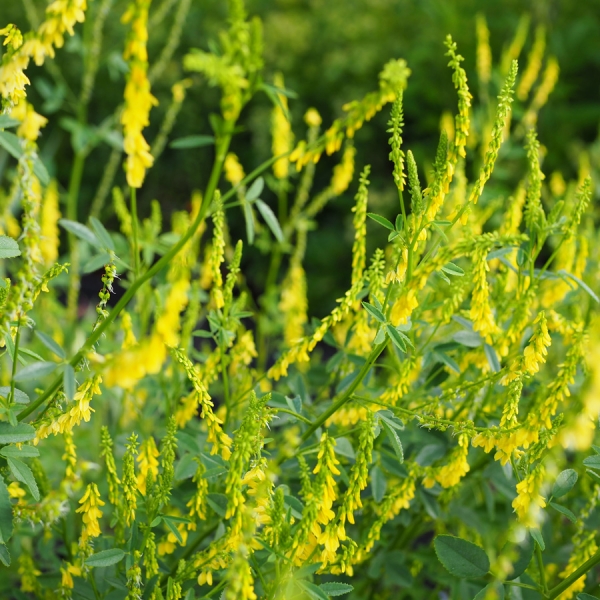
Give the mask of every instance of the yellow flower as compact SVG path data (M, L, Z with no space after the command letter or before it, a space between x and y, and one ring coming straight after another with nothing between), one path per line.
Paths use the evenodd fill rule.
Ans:
M272 148L273 156L277 156L288 153L292 147L293 139L293 135L287 112L288 106L287 96L278 93L279 104L274 107L272 114ZM273 171L276 178L282 179L287 177L289 169L289 157L284 157L276 161L273 165ZM283 76L277 72L274 81L275 86L281 89L284 89L284 83Z
M352 180L354 172L354 159L356 151L353 145L348 144L345 149L340 163L334 167L332 180L330 185L333 191L336 195L339 195L346 191Z
M61 585L66 588L73 589L74 585L73 579L72 575L79 576L81 575L81 568L70 563L65 563L65 567L61 567L60 569L62 577L61 581Z
M134 0L121 20L126 23L131 22L131 26L124 53L124 57L131 64L124 95L125 101L125 107L120 119L124 129L124 149L127 156L126 167L127 183L134 188L140 188L145 177L146 170L152 166L154 160L150 152L150 147L143 136L142 131L149 123L149 114L152 107L158 105L158 101L150 92L150 83L147 77L148 63L146 45L148 36L147 27L149 0Z
M517 496L512 503L512 505L520 521L527 527L534 527L538 524L540 513L540 509L546 506L545 500L539 493L540 488L543 481L544 468L539 464L531 473L516 485Z
M319 113L315 108L309 108L306 112L304 116L304 120L307 125L311 127L318 127L322 124L322 119Z
M56 180L52 180L48 186L43 201L40 218L41 225L40 240L40 248L44 263L48 266L56 262L58 258L59 238L59 231L57 223L61 216L58 204L59 197Z
M245 176L243 168L235 154L230 152L226 156L224 163L224 171L226 180L230 182L234 186L238 185L242 180Z
M98 537L101 533L99 525L99 518L103 515L99 508L105 504L100 498L98 489L95 483L91 483L87 487L84 495L79 502L82 506L75 511L79 513L84 513L82 518L84 526L82 530L82 535L81 540L83 544L91 537Z
M158 474L158 460L159 452L157 448L153 437L149 437L141 446L139 454L136 460L139 464L139 469L137 477L138 489L142 495L146 495L146 483L148 473L152 473L155 482Z

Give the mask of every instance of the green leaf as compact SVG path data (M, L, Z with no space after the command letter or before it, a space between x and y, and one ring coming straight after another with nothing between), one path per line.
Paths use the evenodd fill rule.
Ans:
M87 274L104 268L104 266L110 262L111 258L107 251L93 256L83 265L82 269L83 273Z
M576 600L599 600L598 598L589 594L585 593L581 593L576 596Z
M565 507L554 502L550 500L549 505L551 506L556 510L568 518L571 522L576 523L577 519L576 515L570 510Z
M75 374L73 367L69 364L64 366L63 373L63 389L66 396L68 400L73 400L76 391L76 387Z
M93 217L90 217L90 223L95 234L97 238L105 249L115 252L115 248L114 243L109 233L101 222L97 219Z
M175 149L186 149L193 148L202 147L214 144L215 140L214 136L204 135L189 135L191 136L186 136L173 140L169 145L170 148Z
M14 395L13 400L15 403L27 405L30 401L29 396L24 392L20 390L15 388L14 391ZM8 398L11 389L10 386L2 386L0 389L0 396L4 398Z
M9 541L13 532L13 521L12 506L9 493L3 477L0 475L0 543L5 543Z
M17 242L12 238L4 235L0 235L0 258L11 258L19 256L21 253Z
M29 364L18 372L15 377L15 381L24 381L41 378L49 374L55 370L58 365L56 363L44 361L40 361Z
M246 200L243 204L245 224L246 228L246 233L249 245L252 245L254 240L255 235L254 224L254 217L251 206Z
M454 335L452 339L456 342L462 345L469 347L478 347L482 345L484 341L480 334L474 331L463 330L458 332Z
M20 449L16 446L12 445L8 445L3 447L0 451L0 455L1 455L7 458L30 458L39 457L40 453L38 449L34 446L28 445L23 445Z
M461 373L459 365L450 357L443 352L437 350L433 352L434 357L438 359L439 361L443 363L449 368L459 374Z
M310 582L303 580L296 581L302 589L314 600L329 600L328 596L325 593L320 587Z
M371 470L370 475L370 480L373 497L377 503L380 503L385 495L387 488L387 481L383 472L378 466L374 466Z
M336 439L336 444L334 448L335 453L346 457L351 459L355 459L355 453L351 443L349 439L345 437L341 437Z
M484 343L484 352L490 366L493 372L499 372L501 369L501 365L495 350L490 344Z
M407 345L414 349L414 346L411 340L403 333L396 328L391 326L392 325L387 324L386 327L388 334L392 340L392 342L405 352L406 352L406 347Z
M151 522L150 527L153 528L160 524L162 521L162 516L158 515L160 516L155 517L155 519Z
M20 125L20 121L16 119L10 117L9 115L5 114L1 114L0 117L0 128L4 129L17 126Z
M377 411L376 416L380 419L386 421L389 426L399 431L403 431L405 427L403 421L396 416L391 410L386 409L386 410Z
M397 456L400 463L404 463L404 458L403 449L401 441L394 428L389 425L386 420L382 419L381 418L380 423L387 435Z
M293 516L298 519L301 519L304 508L303 503L295 497L290 495L284 495L284 500L285 506L289 507Z
M465 272L459 267L450 261L449 263L448 263L442 267L442 271L449 274L456 276L460 276L461 277L465 275Z
M545 549L545 544L541 531L538 529L533 528L529 530L532 537L538 545L543 552Z
M600 469L600 455L594 455L587 457L583 460L583 464L587 467L598 469Z
M262 177L258 177L250 186L246 193L246 201L251 202L259 197L262 192L264 188L264 180Z
M477 545L457 537L446 535L438 535L434 541L434 546L436 554L441 563L451 574L461 578L465 578L482 577L488 573L490 568L489 558L483 549Z
M40 496L37 484L30 468L26 464L19 460L14 458L7 458L7 462L14 477L19 481L25 484L29 489L36 502L40 500Z
M176 538L179 543L183 546L183 539L180 533L175 524L168 516L162 515L163 521L167 527Z
M552 497L559 498L568 493L575 485L578 479L578 475L576 471L572 469L568 469L562 471L557 477L552 490Z
M125 553L122 549L114 548L96 553L88 557L85 561L86 566L93 567L106 567L120 562L125 556Z
M270 207L266 203L259 199L257 199L255 203L258 209L269 228L272 232L277 240L281 243L284 241L284 236L276 216L275 215Z
M94 233L86 226L80 223L71 220L63 219L59 219L58 223L66 230L81 239L89 243L95 248L100 249L102 246Z
M0 543L0 560L4 565L8 567L11 563L11 559L10 554L7 547L4 543Z
M347 594L353 591L355 589L351 585L339 582L327 582L329 583L324 583L319 586L328 596L339 596Z
M379 224L391 231L396 231L396 229L392 223L386 218L382 216L378 215L374 213L367 213L367 216Z
M216 513L220 516L224 518L226 513L228 501L227 497L223 494L217 493L209 493L207 496L207 502Z
M563 275L573 280L583 289L598 303L600 303L600 299L592 289L583 281L579 278L574 275L563 270L559 271L558 270L558 274Z
M400 212L396 217L395 222L395 230L400 232L403 228L403 216Z
M383 313L379 309L372 305L366 302L362 302L362 305L369 314L375 319L381 323L385 323L386 319Z
M0 422L0 444L20 443L30 441L34 439L36 435L36 430L31 425L24 423L20 423L16 426L12 426L8 423L4 422Z
M18 159L22 156L23 152L19 139L15 134L10 132L0 131L0 145L12 156L17 159Z
M55 340L46 334L39 331L35 331L36 336L44 345L48 349L57 356L62 359L66 358L65 352Z

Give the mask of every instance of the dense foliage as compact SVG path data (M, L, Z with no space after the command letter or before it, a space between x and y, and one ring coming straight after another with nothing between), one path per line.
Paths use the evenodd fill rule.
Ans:
M268 74L261 19L249 17L242 0L231 0L216 41L200 44L185 27L191 0L165 0L151 12L149 0L135 0L122 10L121 29L108 25L116 10L112 0L95 0L90 21L85 0L55 0L41 17L32 2L23 2L34 27L27 33L12 23L0 30L5 42L0 69L0 144L4 152L0 206L0 325L3 337L0 370L0 594L13 598L241 599L412 598L590 598L598 586L597 507L600 496L600 447L593 445L598 414L598 258L594 208L596 151L579 148L570 168L545 170L547 149L536 125L560 74L557 59L546 52L544 29L537 27L527 53L529 18L523 18L494 66L486 19L476 18L476 101L457 45L449 35L438 59L457 95L457 111L434 116L440 130L436 152L413 151L405 123L421 119L406 104L415 67L401 58L385 59L373 90L347 103L327 127L315 107L294 120L294 98L281 73ZM327 297L325 317L310 319L308 289L331 277L346 278L341 298ZM234 152L248 119L272 150L264 162ZM318 226L324 210L342 196L355 197L351 214L322 231ZM198 192L182 174L201 155L212 160L204 189ZM173 25L156 62L148 61L154 29L173 10ZM380 118L387 123L384 144L370 144L369 157L360 151L360 134ZM193 129L191 93L204 94L210 131ZM70 133L72 160L48 160L53 135L61 145L61 130ZM154 169L169 175L156 200L141 201ZM70 49L84 61L63 73L53 56ZM349 235L352 252L345 266L331 250ZM390 175L372 190L372 166L385 164ZM268 119L251 120L252 105L269 100ZM154 83L172 83L170 100L154 97ZM90 164L100 176L98 189L90 195ZM67 82L79 68L82 82L76 90ZM173 206L174 194L185 194L187 205ZM103 88L104 63L114 80ZM307 252L319 256L318 264L307 267ZM33 65L47 67L51 83ZM98 109L103 121L88 118Z

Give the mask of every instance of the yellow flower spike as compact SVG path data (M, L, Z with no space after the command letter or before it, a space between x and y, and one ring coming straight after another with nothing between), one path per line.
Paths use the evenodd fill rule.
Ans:
M158 475L158 460L159 452L153 437L151 436L146 441L141 444L139 453L136 460L139 464L137 478L138 489L142 495L146 495L146 483L148 474L151 473L155 481Z
M59 238L58 220L62 217L58 206L59 198L57 182L52 180L46 190L43 200L40 216L40 238L41 246L40 248L44 264L50 266L58 260Z
M83 528L80 542L85 543L89 538L101 536L101 532L99 524L99 520L103 514L99 508L105 504L101 499L96 483L90 483L87 487L83 497L78 502L83 505L75 511L82 514Z
M536 30L534 43L528 56L527 65L521 77L518 85L516 94L518 99L522 101L526 100L528 95L536 80L539 74L546 45L545 28L539 25Z
M513 500L512 505L521 523L528 527L534 527L538 525L541 514L541 509L546 506L545 500L539 493L544 477L545 471L543 465L538 465L523 480L516 485L517 497Z
M141 131L149 124L149 115L152 107L158 105L158 100L150 93L150 83L147 77L148 61L146 45L148 36L147 28L148 12L150 0L133 0L122 19L123 23L131 23L123 56L129 63L130 70L128 76L124 94L125 104L121 117L121 121L124 131L124 150L127 155L126 166L126 173L128 185L133 188L141 188L147 171L153 164L154 160L150 152L150 148Z
M245 174L242 166L239 161L238 157L230 151L226 156L224 163L224 171L225 179L234 186L238 185L244 178Z
M489 31L484 14L478 13L476 17L477 51L476 50L477 60L477 72L480 83L483 89L486 90L488 84L491 76L492 55L489 40Z
M272 123L271 127L272 137L272 148L273 156L277 156L288 153L291 150L293 142L293 135L289 118L287 96L278 92L277 97L280 103L274 107L272 113ZM276 178L283 179L288 176L289 166L289 157L284 157L276 161L273 165L273 171ZM276 73L274 80L274 84L277 88L284 89L284 80L282 74Z
M306 111L304 116L304 120L306 124L310 127L319 127L322 123L322 118L318 112L315 108L311 108Z

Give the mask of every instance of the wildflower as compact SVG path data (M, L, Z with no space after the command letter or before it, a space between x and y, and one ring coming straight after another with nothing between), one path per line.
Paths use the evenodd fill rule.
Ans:
M400 90L393 104L391 112L391 117L388 123L389 128L387 132L392 134L388 141L392 151L389 154L389 159L394 163L393 173L393 177L399 191L403 191L405 184L404 161L404 153L401 148L402 144L402 133L404 125L403 112L403 94Z
M499 329L495 322L489 300L489 289L486 276L486 272L490 270L487 260L487 249L480 248L476 250L473 259L473 278L474 286L471 305L470 317L473 322L473 329L481 334L481 336L490 344L492 334L498 333Z
M25 99L22 99L17 106L14 107L10 116L21 122L17 130L17 135L21 138L29 141L34 142L38 139L41 128L47 124L48 120L40 114L36 113L32 105L28 103Z
M138 487L137 478L135 474L135 470L134 457L138 454L137 446L138 448L137 436L134 432L129 438L126 445L126 451L123 458L123 466L122 483L125 505L124 509L125 521L128 526L135 520L135 513L137 506L137 493Z
M20 589L24 592L33 592L37 594L41 591L39 582L38 582L37 577L42 574L35 566L31 555L27 552L23 552L19 558L19 563L18 572L21 577L21 584Z
M423 483L425 487L432 487L436 480L443 488L449 488L455 486L466 474L470 469L467 459L469 443L469 437L464 432L458 436L458 447L453 451L447 464L437 468L433 468L431 474L426 477Z
M450 57L449 66L453 68L454 73L452 79L455 87L458 93L458 113L455 118L455 130L454 141L451 148L450 158L451 164L455 165L459 157L466 157L465 149L467 136L469 135L470 122L469 111L472 97L468 88L466 73L460 65L464 58L456 53L457 47L451 36L447 36L445 44L448 49L446 56Z
M534 43L528 56L527 66L521 77L517 90L517 96L520 101L525 101L540 71L546 43L545 36L545 28L540 25L536 30Z
M518 517L519 521L529 528L538 525L540 509L546 506L545 499L538 493L542 484L545 471L541 465L538 465L521 481L516 485L517 497L513 500L512 505Z
M131 567L127 571L127 580L126 585L129 591L127 598L127 600L142 600L142 576L141 569L139 565L141 558L141 554L139 550L134 550L133 555L133 559Z
M281 300L279 304L279 308L285 317L284 324L284 338L287 345L291 346L302 337L304 330L304 325L308 320L307 313L308 303L307 299L306 276L303 268L299 260L292 259L289 270L282 286Z
M148 34L147 29L148 10L151 0L133 0L123 17L122 22L131 24L123 57L129 62L130 69L125 90L125 106L120 119L124 129L124 150L127 155L126 172L128 185L133 188L141 187L144 179L146 170L152 166L154 160L150 152L150 148L142 133L144 127L149 126L149 114L152 107L157 105L158 101L150 92L150 84L147 77L148 59L146 46Z
M355 214L353 221L355 232L354 242L352 252L352 282L353 284L361 280L366 263L366 220L367 212L368 192L370 165L366 165L363 170L360 176L360 182L358 191L355 197L356 203L352 210Z
M49 266L56 262L58 258L59 238L58 220L61 218L58 202L59 198L56 180L52 180L46 190L41 209L40 216L41 229L40 230L40 248L44 264Z
M353 145L348 143L345 147L340 163L334 167L333 174L330 185L332 191L335 195L339 195L347 190L352 180L354 172L354 160L356 151Z
M306 112L304 116L304 120L307 125L311 127L318 127L322 124L322 119L317 110L313 108L309 108Z
M394 326L407 323L408 319L419 304L415 290L411 288L402 293L394 303L390 315L390 320Z
M367 411L365 420L361 421L358 448L356 454L356 461L352 468L349 478L349 484L345 494L338 515L342 531L346 520L353 524L355 523L354 516L354 511L362 507L362 503L360 497L360 492L366 488L368 481L368 468L372 460L372 452L375 435L374 428L374 417L372 411Z
M230 182L232 186L236 186L244 179L245 175L243 168L235 154L230 152L226 155L224 163L224 171L226 180Z
M61 575L61 587L66 588L73 589L74 586L73 575L77 576L81 576L81 569L80 567L68 562L66 562L64 567L60 567Z
M99 508L105 504L101 499L96 483L92 483L87 486L84 496L78 502L83 505L75 511L83 514L82 519L84 525L81 538L82 544L92 537L98 537L101 533L98 520L103 515Z
M272 145L273 156L277 156L286 154L290 151L293 141L293 136L290 123L288 119L288 104L287 97L283 94L277 93L278 103L273 109L272 116L272 125L271 129L273 138ZM273 171L276 178L283 179L287 177L289 168L289 161L288 157L282 157L273 163ZM284 84L283 75L277 73L274 80L274 84L277 88L284 89Z
M107 427L103 426L101 430L101 456L104 456L107 471L108 497L110 503L116 507L119 502L119 486L121 482L118 476L114 457L112 449L113 443Z
M551 339L548 332L547 323L545 316L544 311L541 311L534 322L537 326L533 335L528 345L524 351L524 369L529 375L533 375L538 372L540 363L545 363L545 357L548 353L547 349L551 343Z
M62 457L62 460L66 462L65 479L73 482L77 480L77 472L76 474L77 461L76 448L73 439L72 433L65 431L63 435L65 446L65 452Z
M161 448L161 462L162 472L158 478L158 482L159 486L157 494L157 501L159 506L165 503L169 498L173 482L174 472L175 451L177 447L177 441L175 436L177 429L175 420L172 416L168 421L166 434L162 441Z
M74 397L74 401L72 407L65 413L49 422L44 423L38 428L34 442L36 446L40 439L44 439L51 434L56 435L59 433L70 432L74 427L79 425L82 419L86 422L90 422L91 414L95 410L90 407L90 403L94 395L100 394L100 384L103 380L98 374L90 379L86 380L78 389Z
M149 531L147 535L146 543L144 551L144 563L146 570L146 579L149 580L154 576L159 574L159 569L157 555L157 549L155 539L155 535L153 531Z
M223 421L215 416L212 409L214 405L203 383L200 379L193 365L181 349L174 347L173 352L175 358L184 368L197 396L198 403L201 408L201 418L205 419L208 431L208 441L213 444L211 455L220 452L223 459L228 460L231 454L230 446L232 442L228 435L224 433L221 427Z
M155 443L154 439L151 435L146 441L141 444L139 453L136 460L139 464L138 468L137 483L139 491L142 495L146 495L146 483L149 472L156 481L158 474L158 459L159 453Z
M214 227L213 241L210 261L212 273L212 280L213 284L211 290L211 296L217 309L224 308L223 289L223 283L221 271L221 265L224 259L225 242L224 237L224 229L225 219L223 210L220 208L214 212L212 216Z
M574 541L574 548L569 558L568 564L560 574L560 578L566 578L599 551L595 539L596 531L578 531ZM560 600L568 600L574 596L579 592L583 591L585 587L586 575L584 574L571 584L572 585L559 596Z
M560 71L558 63L555 57L549 57L547 63L546 68L542 76L542 80L532 100L531 105L523 117L523 124L527 127L534 127L537 121L538 113L541 107L545 105L558 80L559 72Z
M254 591L254 583L250 566L247 556L248 552L245 547L241 547L235 556L227 572L228 584L226 588L224 596L225 600L257 600L258 597Z
M317 456L317 464L312 472L317 475L315 482L315 494L317 498L317 521L325 526L336 515L332 510L333 504L337 496L336 491L337 485L332 475L339 475L341 471L336 467L339 463L335 455L334 446L336 445L335 438L329 436L324 432L321 437L318 455Z
M189 516L192 521L187 527L191 529L195 529L194 519L197 518L202 520L206 519L208 484L208 480L203 476L206 469L201 461L198 458L196 461L198 466L192 480L196 485L196 489L193 496L186 505L190 509Z
M492 59L491 50L489 43L489 30L486 21L485 16L480 13L476 15L477 52L477 73L481 85L484 90L490 80Z

